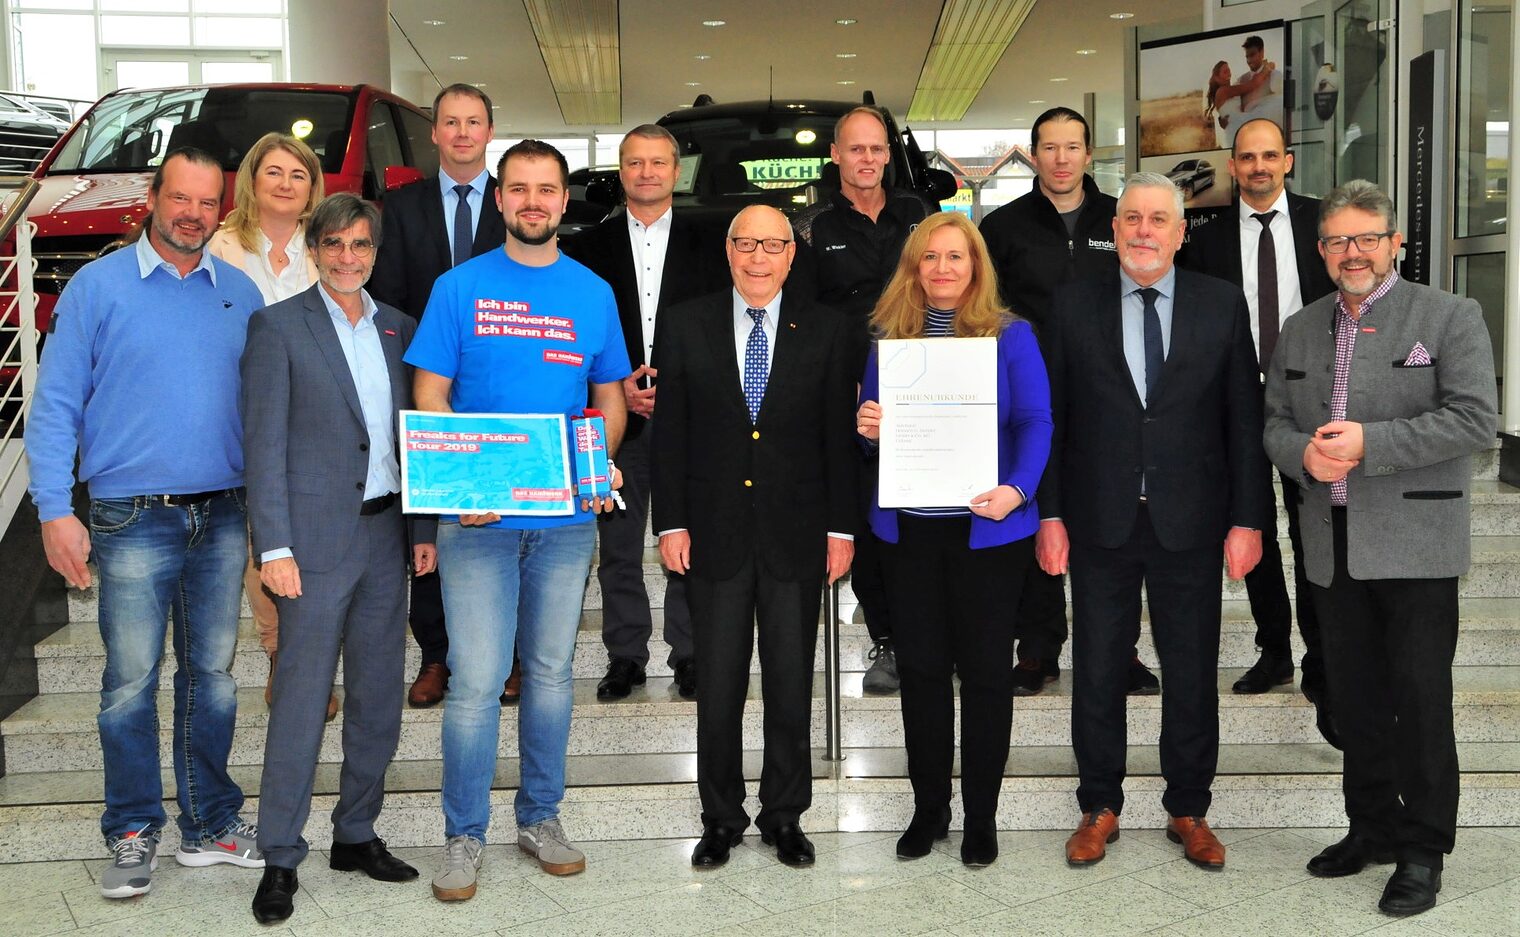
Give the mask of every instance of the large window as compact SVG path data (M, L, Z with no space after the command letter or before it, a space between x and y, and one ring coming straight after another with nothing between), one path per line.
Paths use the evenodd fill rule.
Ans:
M1460 4L1458 59L1458 97L1455 236L1461 238L1505 233L1506 223L1510 107L1511 24L1512 0L1480 0Z

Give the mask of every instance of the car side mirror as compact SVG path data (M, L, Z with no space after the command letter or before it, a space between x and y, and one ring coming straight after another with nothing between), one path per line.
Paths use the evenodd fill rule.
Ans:
M943 202L953 197L958 189L958 182L952 173L944 169L930 168L928 172L929 193L936 202Z
M598 173L586 183L584 197L586 202L603 207L610 211L622 202L624 195L618 172Z
M384 177L383 190L388 193L409 184L422 181L424 177L423 171L414 167L404 166L389 166L384 169Z

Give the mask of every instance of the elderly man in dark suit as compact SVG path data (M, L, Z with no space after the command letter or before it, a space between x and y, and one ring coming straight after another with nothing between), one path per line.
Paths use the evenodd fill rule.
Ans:
M1286 191L1286 177L1295 163L1281 128L1269 119L1247 120L1237 131L1228 168L1237 185L1237 198L1225 213L1191 233L1178 261L1180 265L1242 286L1249 306L1252 334L1263 375L1267 370L1283 323L1301 307L1335 290L1317 250L1319 201ZM1232 684L1236 694L1258 694L1293 680L1294 667L1290 643L1293 615L1274 529L1263 538L1263 561L1244 579L1257 631L1258 661ZM1326 693L1318 626L1303 565L1295 476L1280 475L1289 536L1295 561L1294 587L1300 633L1305 643L1301 686L1305 695L1316 704L1318 728L1328 741L1338 745Z
M686 574L699 672L697 707L698 782L704 831L692 857L693 866L721 866L748 826L742 765L741 726L757 617L761 663L765 745L757 826L786 865L810 865L815 853L799 822L811 799L810 723L813 663L822 586L846 574L853 555L852 534L857 517L853 419L856 375L849 373L854 351L843 315L782 291L794 254L793 232L785 216L772 207L752 206L741 211L730 224L727 253L734 288L676 307L663 322L656 346L661 372L661 414L655 428L654 507L662 560L671 571Z
M1451 672L1458 632L1458 577L1469 569L1471 454L1491 444L1497 428L1496 382L1490 339L1477 302L1400 279L1393 264L1402 242L1391 200L1371 182L1354 180L1328 194L1321 209L1319 248L1338 291L1307 306L1286 324L1267 379L1265 444L1282 473L1295 477L1304 521L1304 559L1323 630L1325 666L1345 753L1343 784L1350 831L1307 863L1311 875L1333 877L1357 874L1369 863L1398 862L1378 905L1386 914L1417 914L1435 905L1445 855L1453 850L1460 776L1453 727Z
M1044 335L1055 425L1051 459L1038 496L1042 521L1036 544L1038 561L1052 576L1071 567L1073 603L1073 744L1079 768L1081 824L1066 845L1068 863L1083 866L1103 859L1106 843L1116 839L1124 798L1126 735L1124 683L1144 587L1164 683L1160 747L1169 835L1193 863L1222 868L1226 852L1205 822L1218 755L1217 664L1221 609L1221 552L1230 577L1243 577L1261 558L1261 530L1270 520L1267 462L1260 442L1261 394L1244 299L1238 287L1172 267L1185 225L1181 193L1163 174L1139 173L1129 176L1113 224L1120 269L1097 281L1076 281L1059 291Z
M725 266L715 238L704 237L693 222L673 209L673 191L681 174L677 140L663 127L647 123L629 132L619 146L620 175L627 210L614 214L589 231L564 243L564 252L587 266L612 287L633 374L622 382L629 418L616 463L622 472L625 510L602 515L598 521L600 560L597 572L603 595L602 634L609 658L608 670L596 689L600 699L628 697L633 685L645 683L653 614L644 579L644 537L650 504L650 423L654 418L658 372L651 357L658 322L672 306L723 287ZM693 657L691 626L684 579L668 574L663 604L663 632L678 693L688 699L696 695L697 671Z
M420 320L438 276L464 261L500 248L506 237L501 214L495 208L497 181L486 168L486 147L494 133L491 98L473 85L458 83L445 87L434 97L431 139L438 149L440 174L386 195L380 244L369 289L377 301L394 306L415 320ZM445 696L448 680L447 657L448 645L439 578L435 573L416 577L411 590L411 627L422 653L420 669L407 697L411 706L433 706ZM515 670L501 702L514 702L520 678Z
M308 815L329 690L342 652L345 676L343 760L330 863L335 870L362 870L380 881L415 879L417 871L389 853L373 828L383 801L385 774L399 738L401 701L396 689L403 678L408 529L401 513L396 412L411 406L411 378L401 358L416 325L396 309L375 303L363 289L373 264L379 220L377 209L352 195L340 193L320 203L307 224L307 244L317 262L320 282L305 292L254 314L241 364L241 394L252 541L263 584L273 593L281 618L281 665L275 679L260 793L260 843L267 865L253 902L254 917L265 924L290 917L298 867L309 849L302 833ZM432 520L418 519L412 534L414 568L426 574L435 564Z

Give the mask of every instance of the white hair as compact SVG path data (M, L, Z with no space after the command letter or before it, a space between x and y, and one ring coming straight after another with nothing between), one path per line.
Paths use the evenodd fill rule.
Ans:
M1132 188L1154 188L1165 189L1171 193L1176 213L1179 219L1183 217L1184 209L1184 200L1182 192L1169 177L1164 174L1155 172L1137 172L1128 176L1125 181L1123 192L1120 197L1121 203L1123 199L1123 193L1127 193Z
M763 208L771 206L747 206L734 216L729 225L727 231L727 237L733 238L737 229L737 223L742 215L753 208ZM785 214L776 209L772 208L782 219L786 227L788 240L795 240L795 233L789 220Z

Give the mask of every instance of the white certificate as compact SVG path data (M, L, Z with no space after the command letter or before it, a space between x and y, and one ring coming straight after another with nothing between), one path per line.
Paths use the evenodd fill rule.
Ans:
M998 486L997 393L997 340L993 338L886 340L878 342L879 398L881 410L879 505L886 508L967 507L975 496Z

